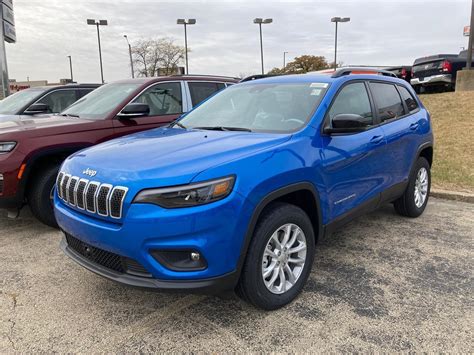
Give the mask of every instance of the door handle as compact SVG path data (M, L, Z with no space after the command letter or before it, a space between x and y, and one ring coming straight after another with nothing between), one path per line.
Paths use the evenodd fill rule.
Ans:
M412 123L410 126L411 131L412 130L416 130L419 126L419 123L415 122L416 123Z
M382 135L377 135L371 138L370 143L374 144L378 144L383 141L384 136Z

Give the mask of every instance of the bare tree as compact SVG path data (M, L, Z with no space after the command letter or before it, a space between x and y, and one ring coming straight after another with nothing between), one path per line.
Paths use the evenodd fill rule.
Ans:
M159 39L152 39L140 40L132 45L132 54L136 72L138 76L148 76L169 75L177 72L178 65L184 58L184 48L174 44L174 40L169 38L163 38Z

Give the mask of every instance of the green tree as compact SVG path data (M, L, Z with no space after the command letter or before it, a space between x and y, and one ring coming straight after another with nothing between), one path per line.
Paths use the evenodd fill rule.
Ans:
M274 68L267 73L270 74L299 74L326 69L330 69L330 65L327 61L326 58L322 56L306 55L302 55L294 58L294 60L286 64L285 68Z

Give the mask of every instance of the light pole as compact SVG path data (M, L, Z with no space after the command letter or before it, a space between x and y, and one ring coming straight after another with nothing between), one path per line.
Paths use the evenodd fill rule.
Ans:
M341 22L349 22L351 18L347 17L342 17L344 18L338 17L333 17L330 22L334 22L336 26L335 29L335 45L334 64L334 68L336 71L337 67L337 53L338 27L338 23Z
M72 59L72 56L70 55L68 55L67 58L69 58L70 74L71 82L75 81L73 79Z
M283 70L286 66L286 54L289 54L287 53L289 52L285 51L283 53Z
M467 70L471 70L473 56L473 52L474 32L474 0L472 0L471 10L470 31L468 46L467 55L467 59L466 68Z
M177 24L181 24L184 25L185 41L185 54L186 70L186 74L189 74L188 65L188 57L187 38L187 25L192 25L196 24L196 19L187 19L189 20L181 19L177 19Z
M101 78L102 84L104 83L103 70L102 58L101 49L100 35L99 26L107 26L108 24L107 20L101 20L97 21L94 19L87 19L87 24L90 25L95 25L97 28L98 46L99 50L100 68L101 74Z
M252 22L259 25L260 40L261 58L261 64L262 76L264 73L264 64L263 49L262 30L262 24L269 24L273 22L273 19L269 18L265 19L259 18L255 18Z
M128 39L128 36L125 34L123 37L126 39L128 46L130 62L131 72L131 77L134 78L134 70L132 56L132 51L131 46Z

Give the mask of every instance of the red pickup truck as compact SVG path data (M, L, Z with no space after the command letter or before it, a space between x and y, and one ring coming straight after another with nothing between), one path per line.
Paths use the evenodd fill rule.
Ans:
M166 77L129 79L104 85L82 98L58 115L39 118L32 116L20 118L3 119L0 123L0 208L5 208L17 215L22 206L28 203L34 215L45 224L55 227L56 223L51 202L52 193L58 169L63 160L74 152L113 138L136 132L154 128L168 124L214 93L237 82L237 78L213 76L170 76Z

